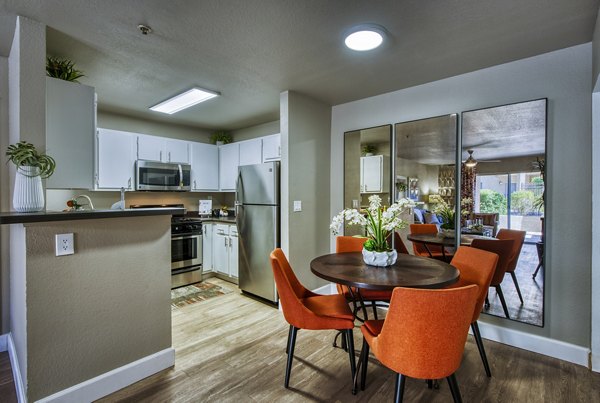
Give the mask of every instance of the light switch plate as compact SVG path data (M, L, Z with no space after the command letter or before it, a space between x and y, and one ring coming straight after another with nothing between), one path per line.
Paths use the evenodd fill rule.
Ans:
M55 244L56 248L56 256L70 255L74 254L74 233L69 233L67 234L56 234L56 240Z
M300 201L294 201L293 204L293 210L294 212L298 212L302 211L302 202Z

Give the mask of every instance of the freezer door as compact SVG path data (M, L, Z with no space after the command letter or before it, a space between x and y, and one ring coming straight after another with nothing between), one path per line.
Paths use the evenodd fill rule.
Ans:
M260 164L243 166L239 167L237 184L236 201L236 205L245 204L279 205L279 161Z
M241 290L258 296L273 302L278 302L269 255L280 244L279 233L279 206L240 205L238 209L237 221L239 237L239 286Z

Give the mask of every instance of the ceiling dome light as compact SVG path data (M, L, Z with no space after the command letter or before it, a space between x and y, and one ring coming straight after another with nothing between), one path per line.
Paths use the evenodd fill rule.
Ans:
M383 41L385 32L383 28L374 24L364 24L352 28L347 34L345 40L346 47L356 51L366 51L374 49L380 46Z

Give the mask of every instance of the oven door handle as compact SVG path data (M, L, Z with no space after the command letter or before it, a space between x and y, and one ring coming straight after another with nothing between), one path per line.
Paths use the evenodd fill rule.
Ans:
M192 234L194 235L187 234L183 234L179 236L172 236L171 239L172 240L193 239L199 239L203 236L200 234Z

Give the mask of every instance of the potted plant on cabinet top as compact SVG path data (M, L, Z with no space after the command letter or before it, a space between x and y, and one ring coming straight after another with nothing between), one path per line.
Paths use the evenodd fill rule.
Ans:
M47 76L67 81L74 82L78 83L78 79L84 76L83 72L79 70L75 69L74 63L70 59L48 56L46 62L46 72Z
M415 203L411 200L407 199L402 199L385 209L381 206L381 198L377 195L373 195L369 197L369 206L364 212L360 212L356 209L345 209L333 218L330 227L334 235L337 235L341 226L345 220L348 225L359 225L365 227L368 239L363 246L363 259L367 265L384 267L393 265L396 261L397 257L397 252L391 248L387 241L388 236L395 230L407 227L407 222L401 219L401 215L406 209L414 207Z
M217 145L228 144L232 142L232 137L228 132L224 131L216 131L218 132L214 132L211 136L211 141L212 143Z
M6 152L9 161L13 163L17 168L16 172L15 185L13 197L13 206L16 211L21 212L35 212L44 209L44 194L41 180L49 177L54 173L56 166L55 160L51 157L43 153L39 153L36 149L34 145L25 141L9 145Z

